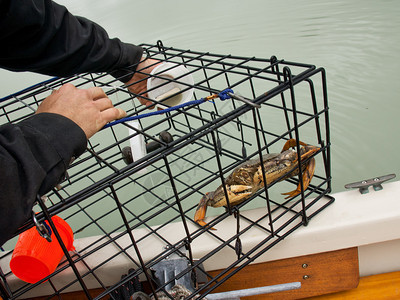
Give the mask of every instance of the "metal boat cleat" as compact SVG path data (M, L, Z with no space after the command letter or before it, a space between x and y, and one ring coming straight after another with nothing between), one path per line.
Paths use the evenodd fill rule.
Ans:
M373 178L361 181L348 184L344 185L346 189L351 189L358 188L361 194L365 194L369 192L369 187L372 186L375 191L383 190L382 183L392 179L396 177L396 175L394 174L388 174L390 175L386 175Z

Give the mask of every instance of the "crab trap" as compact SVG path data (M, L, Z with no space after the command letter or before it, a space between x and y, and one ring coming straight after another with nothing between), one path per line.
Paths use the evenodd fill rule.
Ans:
M57 299L72 291L79 291L88 299L129 299L129 293L141 290L155 299L162 297L173 299L172 292L175 286L185 286L186 299L211 296L214 290L249 264L261 262L269 250L301 226L306 226L311 219L335 200L328 194L331 189L329 122L325 70L312 65L281 60L273 56L269 59L215 54L166 47L160 42L154 45L142 44L149 57L160 60L165 68L150 75L153 85L143 94L135 94L109 74L82 74L67 78L53 78L4 98L1 103L0 123L16 123L32 115L44 98L64 84L70 83L79 88L101 87L116 106L124 109L128 115L126 119L109 124L89 140L86 152L71 163L64 181L46 195L37 198L33 216L3 247L4 251L0 253L0 294L3 299L16 299L40 296ZM17 236L37 226L48 233L47 238L61 247L63 257L54 271L33 283L28 283L15 276L10 267ZM73 232L73 243L67 243L54 219L55 215L64 220ZM153 101L164 110L150 110L139 103L138 96ZM163 72L184 67L184 75L164 76ZM150 98L151 92L164 87L160 95ZM297 189L292 195L281 195ZM30 270L34 275L40 270Z

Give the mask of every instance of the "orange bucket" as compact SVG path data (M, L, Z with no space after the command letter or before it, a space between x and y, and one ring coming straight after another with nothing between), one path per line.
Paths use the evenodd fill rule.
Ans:
M53 231L51 235L52 242L48 242L45 238L41 237L35 227L33 227L20 234L10 262L10 267L12 271L17 277L26 282L35 283L54 272L64 255L64 253ZM59 234L68 251L74 250L73 243L73 232L69 225L61 218L55 215L51 218Z

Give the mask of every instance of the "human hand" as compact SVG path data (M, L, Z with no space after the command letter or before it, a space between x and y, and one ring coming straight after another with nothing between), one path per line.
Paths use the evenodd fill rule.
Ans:
M128 87L128 90L135 94L145 96L143 97L148 97L148 94L144 92L147 90L147 79L154 68L158 66L161 62L159 60L148 58L143 58L136 68L137 72L135 72L131 79L124 84ZM144 98L138 96L137 97L141 104L146 106L150 108L150 109L154 108L154 103Z
M85 133L88 140L91 137L105 125L109 122L126 116L126 112L119 108L115 108L110 100L101 88L97 87L94 87L86 89L77 89L74 85L67 83L47 97L39 106L36 113L53 113L65 116L75 122Z

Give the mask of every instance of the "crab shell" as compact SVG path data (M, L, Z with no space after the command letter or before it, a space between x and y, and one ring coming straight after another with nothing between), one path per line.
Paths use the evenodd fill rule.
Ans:
M247 199L254 193L264 186L263 180L262 170L259 157L247 161L235 168L233 172L226 178L225 183L230 205L236 205ZM279 181L295 176L298 174L297 152L289 149L280 153L274 153L263 155L262 159L263 161L267 185L279 179ZM227 203L223 186L221 184L216 190L207 194L206 206L216 207L227 206ZM301 155L307 151L306 147L301 147ZM306 164L302 164L302 172L306 168Z

